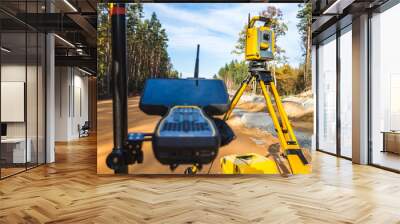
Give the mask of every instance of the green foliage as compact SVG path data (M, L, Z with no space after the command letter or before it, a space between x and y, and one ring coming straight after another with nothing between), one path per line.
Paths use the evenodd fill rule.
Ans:
M280 37L286 35L288 28L283 19L283 15L282 11L278 8L274 6L268 6L267 9L260 12L260 15L267 17L271 19L271 28L275 33L275 47L276 51L275 56L275 62L278 64L283 64L287 63L287 59L288 59L285 55L285 51L282 47L278 45L278 41ZM239 37L234 49L231 53L242 55L240 54L244 54L245 47L246 35L247 23L239 33Z
M278 92L282 95L288 95L297 94L303 92L305 89L303 81L303 77L304 75L302 67L296 68L291 67L288 63L280 66L275 69L275 76L277 83ZM215 74L214 78L218 78L224 81L229 89L237 89L241 84L248 74L248 64L244 61L240 61L234 60L220 68L217 77Z
M162 26L155 13L152 14L150 19L143 19L143 6L139 3L127 4L126 25L127 37L127 47L128 91L130 95L137 93L141 91L147 78L163 77L174 78L181 76L178 71L174 70L169 56L167 50L167 46L168 38L165 30ZM98 70L99 76L98 84L99 97L108 97L110 88L108 87L110 82L111 60L111 28L107 5L108 4L100 3L98 5L99 16L98 35Z
M305 90L304 86L302 82L302 78L304 74L302 69L301 68L294 68L289 65L290 64L286 64L279 67L275 69L275 74L277 85L278 92L282 95L291 95L300 93L304 91Z
M229 88L235 88L239 87L242 81L244 80L248 73L248 66L245 61L242 61L238 62L237 60L233 60L229 63L225 64L225 66L219 69L217 77L223 80L224 80L228 87Z
M239 31L239 36L236 44L234 50L230 53L240 55L244 54L245 50L246 34L247 25L246 23L240 32Z

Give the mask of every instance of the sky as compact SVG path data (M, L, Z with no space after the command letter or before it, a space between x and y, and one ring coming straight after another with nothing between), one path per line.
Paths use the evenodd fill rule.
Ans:
M181 72L183 77L189 77L193 76L197 43L200 44L200 64L199 69L200 77L209 78L218 73L218 70L227 63L234 59L242 60L244 56L236 55L232 53L237 42L239 32L242 30L248 19L248 14L257 15L271 3L242 3L244 4L232 3L204 4L194 3L178 4L146 3L144 6L144 15L146 19L150 18L151 14L155 12L168 36L168 52L174 67L178 72ZM298 21L296 17L298 6L297 4L273 4L282 10L283 14L283 19L288 26L288 30L285 36L277 40L278 45L285 49L289 64L296 67L300 63L301 57L301 42L296 25Z

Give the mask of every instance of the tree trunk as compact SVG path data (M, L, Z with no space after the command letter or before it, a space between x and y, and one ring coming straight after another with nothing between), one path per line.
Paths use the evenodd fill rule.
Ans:
M304 71L304 77L305 85L308 85L309 79L308 74L310 70L311 54L311 23L308 23L307 30L307 37L306 54L306 61Z

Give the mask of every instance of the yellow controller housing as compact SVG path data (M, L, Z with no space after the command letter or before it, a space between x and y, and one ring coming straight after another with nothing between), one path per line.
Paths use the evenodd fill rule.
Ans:
M231 155L225 156L220 159L221 169L223 174L281 174L274 160L268 158L255 153L249 153L244 155Z

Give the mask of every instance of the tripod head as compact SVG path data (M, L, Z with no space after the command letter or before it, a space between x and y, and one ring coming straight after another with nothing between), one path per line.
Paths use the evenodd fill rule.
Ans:
M273 81L273 78L270 70L267 69L267 62L265 61L250 61L249 64L249 68L250 78L251 76L255 77L255 81L262 80L266 83Z

